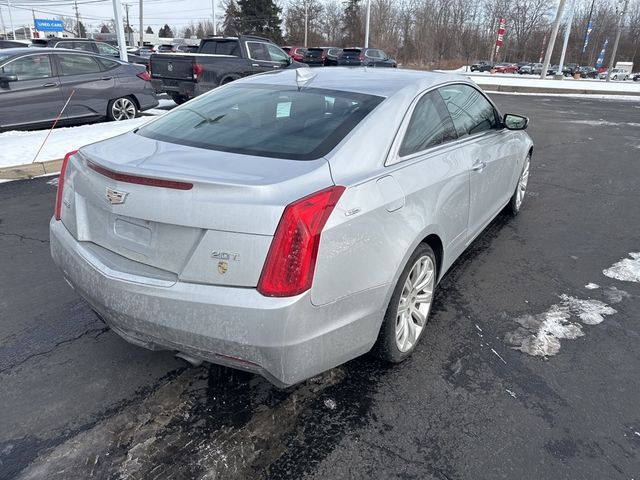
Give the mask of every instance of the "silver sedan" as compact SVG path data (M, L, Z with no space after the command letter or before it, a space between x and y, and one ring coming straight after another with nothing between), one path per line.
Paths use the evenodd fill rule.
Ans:
M422 337L429 337L428 320L436 286L456 259L503 208L516 215L525 197L533 145L525 130L528 118L511 114L501 116L495 106L474 83L460 76L402 70L332 68L310 71L285 71L249 77L212 91L127 134L84 147L66 158L61 172L54 216L50 222L52 255L69 282L113 330L132 343L151 349L171 349L194 363L204 360L258 373L281 387L294 384L372 350L387 361L400 362L410 355Z

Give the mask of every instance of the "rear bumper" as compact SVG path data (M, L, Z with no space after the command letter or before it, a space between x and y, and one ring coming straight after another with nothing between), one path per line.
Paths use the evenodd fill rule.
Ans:
M347 361L368 351L375 341L379 330L389 287L385 286L365 291L325 306L317 307L311 304L309 292L290 298L266 298L251 288L236 288L178 282L166 287L145 283L145 278L130 276L125 280L117 276L80 242L76 241L60 220L50 222L51 255L69 282L114 331L130 342L154 350L165 349L181 351L200 359L260 374L280 387L292 385Z

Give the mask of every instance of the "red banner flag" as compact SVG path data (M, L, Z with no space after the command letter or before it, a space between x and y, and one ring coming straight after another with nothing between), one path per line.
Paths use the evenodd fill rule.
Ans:
M506 26L506 21L504 18L500 18L500 22L499 26L498 35L496 41L496 53L498 52L500 47L503 43L503 38Z

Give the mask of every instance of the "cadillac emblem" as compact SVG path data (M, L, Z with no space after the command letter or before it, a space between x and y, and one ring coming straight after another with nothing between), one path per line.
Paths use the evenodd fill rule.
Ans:
M218 272L222 275L224 275L228 270L228 263L224 261L219 261L218 264Z
M116 204L122 204L125 202L128 192L118 191L110 187L106 187L106 198L109 203L113 205Z

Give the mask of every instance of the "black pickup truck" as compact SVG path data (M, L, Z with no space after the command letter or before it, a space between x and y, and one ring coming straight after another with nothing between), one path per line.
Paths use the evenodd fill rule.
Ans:
M151 82L157 93L168 93L178 105L179 104L219 86L249 75L285 68L296 68L306 66L292 60L290 56L268 39L255 36L243 35L238 37L217 36L201 40L197 53L189 53L153 54L150 59L150 68Z

